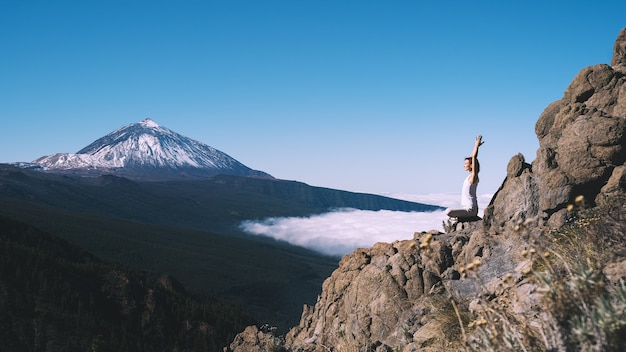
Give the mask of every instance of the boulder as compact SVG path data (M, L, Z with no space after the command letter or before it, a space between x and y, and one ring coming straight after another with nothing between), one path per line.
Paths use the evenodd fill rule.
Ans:
M242 332L237 335L229 346L224 348L224 352L256 352L279 351L280 346L282 346L283 342L281 338L274 335L274 329L266 325L260 327L254 326L249 326Z
M290 348L311 351L324 350L322 346L342 346L347 349L357 347L396 346L410 343L413 335L405 333L407 327L419 323L419 316L423 314L424 307L415 303L438 282L435 275L428 270L417 241L402 241L391 243L377 243L370 249L359 249L343 258L337 270L324 282L322 293L313 309L306 309L299 326L291 330L286 337L286 343ZM447 249L440 246L435 251L434 260L439 261L430 263L431 268L440 268L450 264L442 261L448 260Z

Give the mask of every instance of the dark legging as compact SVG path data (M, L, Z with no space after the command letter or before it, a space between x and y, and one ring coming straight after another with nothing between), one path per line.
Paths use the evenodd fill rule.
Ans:
M450 209L450 208L446 210L446 214L450 217L460 218L469 217L473 217L477 216L479 210L475 207L471 207L473 208L463 209Z

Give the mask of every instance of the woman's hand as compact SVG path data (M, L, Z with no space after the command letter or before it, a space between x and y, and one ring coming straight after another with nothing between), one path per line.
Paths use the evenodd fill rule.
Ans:
M482 135L478 135L476 138L476 146L481 146L484 142L482 140Z

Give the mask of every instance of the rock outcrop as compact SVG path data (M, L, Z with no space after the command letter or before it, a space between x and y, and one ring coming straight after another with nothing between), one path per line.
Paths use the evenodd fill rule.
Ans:
M466 305L468 312L480 312L486 300L502 299L507 305L506 315L520 324L535 327L540 319L548 319L542 314L540 288L535 281L524 279L534 263L527 256L534 243L542 240L551 231L561 228L569 219L572 204L578 201L591 208L607 205L626 196L626 27L618 36L611 65L602 64L583 69L574 79L560 100L549 105L538 119L535 129L540 144L535 160L529 164L521 154L513 156L507 166L507 176L485 212L484 221L475 223L459 231L444 234L439 232L416 233L414 240L375 244L371 249L358 249L341 260L339 267L324 283L322 292L313 308L305 305L300 324L290 330L280 348L289 351L441 351L458 349L452 341L465 334L462 313L454 302ZM614 282L626 276L626 252L613 248L613 255L605 259L605 274ZM611 243L625 243L622 224L618 230L611 231ZM245 349L235 341L226 351L241 351ZM515 283L503 289L503 282L508 281Z
M625 191L623 164L626 160L626 31L622 30L616 41L611 65L601 64L585 68L575 77L561 99L549 105L540 116L535 127L540 146L532 166L525 163L522 155L514 156L507 168L507 176L502 187L486 211L486 217L490 219L489 225L496 225L513 221L537 218L538 224L546 223L552 227L559 227L565 222L566 206L572 203L575 197L582 195L593 205Z

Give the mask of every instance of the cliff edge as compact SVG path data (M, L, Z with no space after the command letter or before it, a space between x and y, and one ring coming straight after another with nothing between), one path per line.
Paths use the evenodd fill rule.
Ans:
M276 336L267 328L248 327L224 351L383 351L514 350L622 350L626 345L626 287L622 279L626 276L626 148L626 27L617 38L611 63L586 67L575 77L561 99L549 105L538 119L535 130L540 145L535 159L530 165L521 154L512 157L507 167L507 176L485 212L484 220L447 233L435 231L416 233L413 240L379 243L368 249L358 249L343 258L334 273L325 281L315 306L305 306L298 326L292 328L285 337Z

